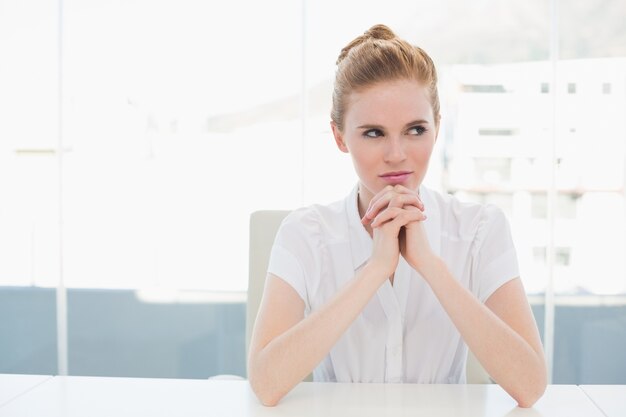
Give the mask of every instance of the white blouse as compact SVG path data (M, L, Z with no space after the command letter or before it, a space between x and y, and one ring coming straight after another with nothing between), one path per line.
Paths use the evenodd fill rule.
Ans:
M313 381L360 382L466 383L465 370L468 350L458 331L425 280L401 257L395 273L393 285L387 280L314 371ZM372 240L360 220L357 203L358 191L357 185L346 198L329 205L315 205L294 211L285 218L277 234L270 257L268 271L290 284L305 302L305 316L322 307L366 262L372 254ZM517 257L506 217L498 206L462 202L450 195L444 195L421 185L419 191L428 218L423 222L433 252L443 259L452 275L483 303L504 283L519 276Z

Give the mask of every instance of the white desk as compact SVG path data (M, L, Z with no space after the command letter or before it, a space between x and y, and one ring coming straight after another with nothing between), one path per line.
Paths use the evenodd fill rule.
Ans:
M3 374L0 374L0 407L22 394L45 381L52 378L52 376L40 375Z
M498 385L444 385L301 383L274 408L265 407L259 404L247 381L229 381L79 377L53 377L0 408L0 417L35 416L39 417L158 416L218 416L222 417L273 416L326 417L355 415L360 417L375 416L481 417L486 416L603 417L602 413L579 387L572 385L551 385L542 399L532 409L521 409Z
M604 413L608 417L622 417L626 416L626 385L581 385L580 387L590 398Z

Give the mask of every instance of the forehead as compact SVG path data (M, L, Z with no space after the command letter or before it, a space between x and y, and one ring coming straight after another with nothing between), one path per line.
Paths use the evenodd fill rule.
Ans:
M374 124L386 126L401 125L417 120L425 120L432 123L433 115L428 89L418 82L411 80L398 80L378 83L351 93L348 99L345 117L346 126L365 124Z

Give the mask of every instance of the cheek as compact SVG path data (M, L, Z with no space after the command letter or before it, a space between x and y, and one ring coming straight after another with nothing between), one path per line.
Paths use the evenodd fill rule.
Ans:
M431 142L422 142L416 144L414 148L412 148L411 152L414 159L421 162L425 162L429 160L433 150L434 144Z
M352 149L351 153L354 164L357 169L365 170L371 167L376 165L380 158L376 151L375 147L358 147Z

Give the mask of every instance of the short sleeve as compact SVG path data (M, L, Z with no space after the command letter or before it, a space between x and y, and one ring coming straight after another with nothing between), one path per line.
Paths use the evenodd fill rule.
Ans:
M270 255L268 267L268 272L286 281L300 296L308 308L309 306L307 290L307 283L316 275L317 265L315 255L316 240L319 234L317 225L314 218L309 213L300 210L290 213L282 222L277 233Z
M474 262L472 270L473 280L476 285L476 295L480 301L484 303L497 289L510 280L520 276L517 256L512 237L509 223L503 211L495 205L487 204L483 210L478 224L472 252Z

